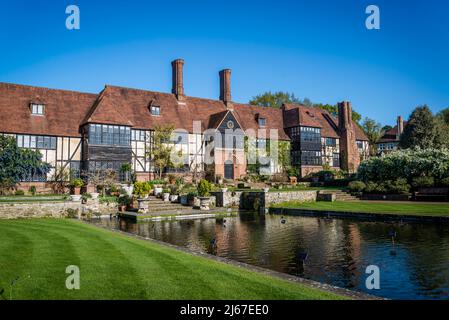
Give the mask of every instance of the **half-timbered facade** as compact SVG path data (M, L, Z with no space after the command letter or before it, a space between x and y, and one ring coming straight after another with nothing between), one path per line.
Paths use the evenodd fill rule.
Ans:
M341 168L353 172L368 153L368 140L361 129L351 120L352 110L349 102L340 103L338 118L322 109L290 104L278 109L255 106L233 102L231 98L231 71L227 69L220 72L220 100L213 100L185 96L183 82L183 60L176 60L172 63L173 77L172 93L164 93L106 85L99 94L84 93L4 83L0 83L0 133L15 136L19 147L39 150L43 155L43 160L51 164L52 170L46 177L29 177L29 183L42 184L50 182L57 167L70 169L72 176L79 176L94 170L112 169L118 172L124 163L130 163L138 180L148 180L154 176L154 167L147 155L153 144L153 133L156 126L171 125L177 129L171 142L182 155L184 165L173 168L166 168L165 172L201 172L208 168L227 179L238 179L247 173L248 154L245 150L245 138L252 137L261 155L271 140L287 141L291 146L291 164L301 169L301 175L320 170L326 164L333 168ZM274 158L262 165L263 174L273 174L282 170Z

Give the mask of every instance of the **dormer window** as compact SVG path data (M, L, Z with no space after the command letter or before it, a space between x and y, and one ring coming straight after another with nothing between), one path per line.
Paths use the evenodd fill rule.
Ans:
M45 110L45 106L42 104L31 103L30 106L30 108L32 115L44 115Z
M160 107L158 106L152 106L151 105L150 110L151 115L158 116L160 116Z
M258 118L258 121L259 127L265 127L266 125L266 118Z

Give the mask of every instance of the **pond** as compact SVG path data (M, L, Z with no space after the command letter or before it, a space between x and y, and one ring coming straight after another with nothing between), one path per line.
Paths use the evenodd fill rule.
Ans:
M333 285L393 299L449 299L449 225L363 221L346 219L289 216L283 221L278 215L241 214L234 217L187 220L147 222L137 223L125 220L104 219L95 221L94 223L166 242L198 251L211 253L219 256ZM365 282L368 276L365 268L370 265L377 265L380 270L380 290L367 290Z

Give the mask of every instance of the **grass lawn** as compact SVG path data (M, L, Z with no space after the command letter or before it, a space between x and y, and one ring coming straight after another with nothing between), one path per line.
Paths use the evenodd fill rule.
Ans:
M337 299L342 297L298 284L271 277L182 252L153 243L119 234L72 220L42 219L28 220L0 220L0 287L5 289L4 297L8 299L10 290L9 282L19 276L19 280L13 288L12 299ZM65 286L66 276L65 270L68 265L76 265L80 267L80 290L68 290Z
M292 208L327 211L340 211L360 213L394 214L407 215L439 216L449 216L449 204L444 203L438 204L410 203L396 203L390 202L386 203L378 202L354 202L338 201L336 202L289 202L273 205L273 207Z

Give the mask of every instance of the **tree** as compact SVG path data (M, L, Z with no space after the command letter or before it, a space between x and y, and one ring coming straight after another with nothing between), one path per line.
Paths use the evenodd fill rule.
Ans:
M422 149L437 147L441 147L440 134L441 136L441 127L437 123L431 111L427 105L423 105L416 108L412 113L405 127L400 139L399 146L404 149L418 147Z
M376 145L382 137L384 135L384 131L380 123L378 123L374 120L366 117L362 123L362 127L365 133L369 140L370 146L370 155L374 156L377 152L377 148Z
M58 194L60 193L64 193L66 188L68 187L68 182L69 182L71 178L71 174L70 170L66 167L62 166L57 166L54 170L52 175L51 177L51 181L53 182L51 186L54 193Z
M14 187L19 182L30 178L36 175L46 175L50 170L50 165L42 161L42 154L38 151L27 149L22 149L18 147L15 138L6 136L0 136L0 187L2 188L2 192Z
M249 103L253 105L268 107L281 108L284 103L295 103L300 104L301 100L295 97L293 93L284 92L280 91L272 93L271 91L253 97Z
M318 103L313 103L310 99L306 98L302 99L297 98L293 93L284 92L280 91L272 93L271 91L253 97L249 104L254 105L266 107L281 108L284 103L290 103L303 105L309 107L315 107L320 108L326 110L333 115L336 116L338 115L338 106L334 105ZM360 114L353 110L352 120L358 124L362 117Z
M441 119L448 127L449 125L449 107L447 108L442 110L437 114L437 118Z
M174 146L170 141L174 130L174 126L170 125L161 126L157 125L155 128L153 135L153 143L150 147L147 156L153 163L159 176L159 180L161 178L164 168L173 167L173 163L171 158Z
M382 127L382 129L385 133L386 132L390 130L394 128L390 125L386 125Z

